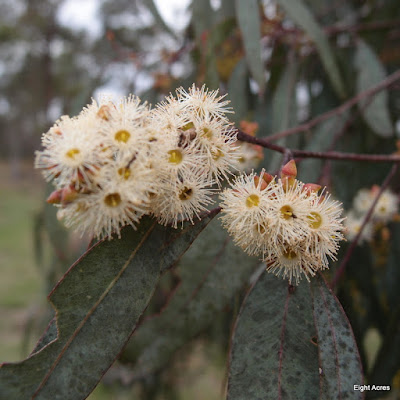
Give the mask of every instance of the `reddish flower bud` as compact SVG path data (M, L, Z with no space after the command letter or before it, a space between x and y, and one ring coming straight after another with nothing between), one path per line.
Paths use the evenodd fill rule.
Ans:
M61 200L62 192L62 190L54 190L49 196L46 201L50 204L60 204Z

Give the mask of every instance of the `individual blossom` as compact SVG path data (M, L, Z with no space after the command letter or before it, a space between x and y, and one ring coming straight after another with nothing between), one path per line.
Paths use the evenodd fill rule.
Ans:
M360 189L356 195L353 200L353 207L355 211L356 212L360 214L366 214L371 207L374 200L374 196L371 190L369 189L363 188L365 189Z
M309 276L314 276L315 274L321 267L320 263L318 258L306 251L306 248L299 246L286 246L284 247L278 247L270 252L266 260L266 267L267 271L273 273L278 276L282 276L283 279L287 278L290 284L294 283L298 284L303 275L310 281Z
M394 194L391 190L385 190L379 198L374 210L372 217L376 222L381 222L386 223L393 219L393 217L397 214L398 210L398 196ZM371 191L376 197L379 191L379 187L374 186Z
M307 246L309 253L319 259L321 263L321 268L324 269L328 267L328 257L333 260L336 260L336 254L338 250L340 241L344 240L343 232L342 203L332 199L330 195L323 192L321 195L311 197L309 214L307 216L310 229L310 233L307 239Z
M186 146L181 143L178 135L166 134L157 141L157 142L153 143L153 147L157 149L156 152L157 156L156 163L156 167L159 174L163 179L168 179L169 176L172 182L176 182L178 177L185 176L198 173L199 170L204 170L207 163L206 155L200 152L196 144L192 142Z
M245 142L239 142L239 140L236 144L236 161L234 165L234 168L242 172L247 172L257 167L257 166L263 158L263 151L261 146L260 146Z
M261 255L265 253L267 245L266 234L271 222L272 215L271 214L272 203L270 198L267 193L268 182L263 177L269 175L262 171L259 177L254 172L248 175L242 175L235 177L231 188L225 189L220 195L221 205L223 212L221 219L223 225L232 236L234 241L245 251L250 254Z
M192 118L198 117L210 119L211 118L223 119L227 120L226 114L234 112L228 107L229 101L224 99L226 95L218 96L218 90L210 91L204 85L200 88L198 88L193 84L191 88L187 91L181 87L177 91L177 98L184 108L186 112L192 114Z
M42 141L44 149L35 153L35 167L41 169L44 176L48 181L55 180L55 185L61 187L72 183L76 185L81 181L89 185L99 169L103 165L103 160L99 157L98 152L101 142L97 132L98 125L95 121L87 120L83 122L64 116L43 136Z
M374 229L371 220L366 223L361 231L363 224L365 216L364 215L360 216L353 211L348 212L344 221L344 225L345 229L344 232L347 239L351 241L354 240L357 235L361 232L358 242L359 245L365 242L371 242L373 238Z
M179 222L183 226L183 221L188 220L193 224L195 216L201 220L200 213L207 210L207 205L213 203L212 195L216 191L210 187L210 182L206 180L200 175L192 174L189 174L176 179L175 183L170 180L160 181L159 188L152 198L151 207L152 212L157 218L160 224L165 225L171 225L176 229Z
M145 128L145 121L148 111L146 104L140 104L140 99L130 96L121 100L119 104L115 105L108 104L100 107L95 116L103 122L99 126L98 133L101 137L103 149L112 156L117 152L123 152L140 151L139 147L143 146L145 138L144 132Z
M106 237L110 238L114 232L120 237L121 228L126 225L130 225L134 227L141 217L147 210L147 203L133 199L127 186L119 185L115 182L107 182L100 188L89 194L81 195L74 201L62 208L58 216L63 219L66 226L75 228L76 231L82 234L87 233L99 238Z

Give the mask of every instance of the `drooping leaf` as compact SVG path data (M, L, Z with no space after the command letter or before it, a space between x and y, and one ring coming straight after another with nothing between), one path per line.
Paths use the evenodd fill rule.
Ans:
M205 32L212 27L213 21L213 16L214 14L210 4L210 0L193 0L191 5L193 14L192 18L195 35L196 39L199 40L203 37Z
M228 386L228 399L304 399L362 399L362 394L353 390L354 382L363 382L360 362L356 346L349 323L340 305L321 277L314 278L311 284L303 282L296 288L288 287L288 283L264 272L255 284L242 306L236 325L231 352L229 381Z
M243 119L244 119L248 110L247 91L247 65L244 58L237 63L229 80L228 84L228 88L229 98L231 101L231 106L235 112L231 119L237 124Z
M335 57L328 40L324 32L319 25L309 9L302 0L277 0L277 4L281 5L290 18L303 29L312 40L314 42L326 71L335 90L338 95L343 98L345 95L345 89L337 64Z
M207 328L215 319L231 302L235 294L247 284L250 276L259 263L256 259L245 254L241 249L234 245L220 225L220 221L214 220L199 237L182 259L178 271L181 277L181 281L172 298L160 314L150 317L142 323L133 336L124 352L123 358L133 364L133 376L137 379L143 378L158 371L167 364L173 354L186 343Z
M188 225L182 230L175 230L159 226L154 220L148 217L142 219L137 231L130 228L124 228L121 240L103 241L98 243L73 265L48 296L57 313L57 337L54 341L55 326L52 322L37 347L37 351L22 362L2 364L0 371L0 383L2 398L11 399L22 399L26 398L76 400L86 398L121 351L135 328L137 321L147 306L162 271L174 264L216 213L211 213L194 225Z
M357 80L356 84L358 93L366 90L382 81L387 75L384 67L375 53L370 46L366 44L363 40L359 39L357 43L355 58L355 64L357 71ZM374 96L372 100L368 98L361 100L358 105L365 120L374 132L383 137L389 137L393 136L394 132L393 126L390 117L388 105L388 94L387 90L382 90Z
M272 133L277 133L286 129L292 126L297 122L296 93L296 82L298 66L294 59L287 64L281 76L272 98ZM270 158L268 170L273 171L278 170L281 160L281 154L274 152ZM276 142L276 143L282 146L288 146L288 138L282 138ZM291 144L297 140L291 140Z
M259 4L257 0L235 0L236 15L240 29L241 29L246 58L249 69L254 79L258 84L260 93L264 93L266 83L265 74L265 70L261 54L261 29Z

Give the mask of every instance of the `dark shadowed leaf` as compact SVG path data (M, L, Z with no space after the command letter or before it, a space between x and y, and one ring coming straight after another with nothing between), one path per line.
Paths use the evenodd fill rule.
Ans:
M355 56L355 62L357 70L357 91L362 92L381 82L387 76L385 69L377 56L370 46L360 39L358 39ZM361 100L358 104L365 120L374 132L383 137L388 137L393 136L394 132L393 126L390 117L388 105L388 94L387 90L382 90L373 97L372 102L369 98Z
M257 0L235 0L236 15L240 29L241 29L247 62L252 75L259 87L259 91L263 93L266 85L265 70L261 55L261 32L259 4Z
M182 231L159 226L153 219L147 217L142 219L137 231L130 228L124 228L121 240L103 241L94 246L72 266L49 295L49 299L56 311L58 335L55 339L55 324L51 323L39 343L35 353L22 362L3 364L0 370L1 399L25 399L29 398L75 400L86 398L121 351L135 327L138 320L147 306L162 271L176 262L200 232L216 213L212 213L194 225L186 225Z
M254 285L243 305L237 321L232 345L228 389L228 399L308 399L362 399L362 393L353 391L353 385L363 383L360 361L350 325L340 305L321 277L314 278L311 284L303 282L291 291L287 283L271 275L264 273Z
M239 248L233 244L221 226L219 221L214 220L204 231L189 250L182 258L178 271L181 277L181 282L170 301L160 314L150 317L142 323L133 336L124 353L124 360L134 363L133 374L135 378L142 378L156 372L166 365L174 353L186 343L208 327L226 307L230 305L235 294L247 284L251 274L259 263L256 259L248 256Z
M390 320L388 326L387 334L385 335L383 343L380 349L369 380L372 383L376 385L388 386L393 385L394 377L399 374L400 366L399 359L400 361L400 306L397 306L397 309L393 310L392 318ZM377 391L374 393L368 393L368 399L382 398L386 393L383 391Z
M308 7L300 0L277 0L277 3L282 6L290 18L303 29L312 40L314 42L326 71L337 94L341 97L345 97L345 89L339 71L335 57L328 40L324 32L318 24Z

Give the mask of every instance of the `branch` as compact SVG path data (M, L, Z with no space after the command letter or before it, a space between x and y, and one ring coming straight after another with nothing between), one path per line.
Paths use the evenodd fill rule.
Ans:
M290 151L293 157L338 160L360 161L381 162L400 162L400 155L370 154L345 153L336 151L320 152L307 151L303 150L289 149L285 147L270 143L269 138L259 138L249 135L238 129L237 132L237 139L241 141L259 145L265 148L285 154Z
M309 131L315 126L326 120L330 119L334 116L342 114L343 112L357 104L361 99L367 98L376 94L380 91L385 89L400 79L400 70L398 70L390 75L378 84L358 94L344 103L338 107L321 114L308 122L283 131L277 133L273 135L269 136L264 140L269 141L274 141L300 132Z
M337 270L333 279L330 286L333 289L341 278L350 259L359 240L364 228L370 219L372 215L376 205L379 199L384 191L388 186L391 180L395 174L398 168L398 164L394 164L389 173L383 182L381 187L370 208L365 216L362 224L359 231L356 236L351 243L351 244L342 260L340 266Z

